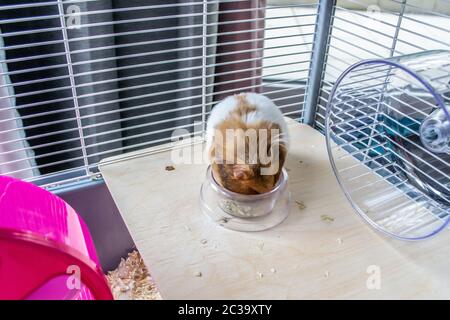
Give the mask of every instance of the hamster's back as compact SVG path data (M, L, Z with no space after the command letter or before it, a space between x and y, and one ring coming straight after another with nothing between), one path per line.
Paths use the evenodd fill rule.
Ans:
M246 92L231 96L229 96L220 102L212 109L207 125L207 134L206 132L208 149L211 147L212 140L216 127L232 116L234 112L239 113L243 122L250 126L262 121L274 123L278 125L283 136L282 141L287 149L289 145L289 140L287 126L282 113L272 100L261 94L250 92ZM239 109L244 105L248 106L246 112L242 112Z

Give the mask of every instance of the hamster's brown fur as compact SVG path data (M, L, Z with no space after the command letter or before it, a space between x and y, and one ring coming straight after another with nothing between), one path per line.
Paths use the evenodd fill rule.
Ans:
M245 141L245 153L234 152L234 159L233 164L221 163L217 163L216 156L218 152L223 155L227 154L227 150L237 150L237 139L248 129L253 129L257 130L262 129L267 129L267 142L268 150L265 151L270 154L271 129L280 129L277 124L262 120L249 124L244 122L245 115L256 110L254 106L248 104L243 94L237 96L239 102L238 107L229 114L229 116L216 127L222 134L225 138L227 129L243 129L235 131L235 139L225 139L224 143L220 141L214 141L210 150L210 159L214 178L223 187L231 191L242 194L259 194L268 192L274 188L280 176L287 154L287 149L283 143L279 143L279 157L278 169L276 173L272 175L261 175L260 170L263 167L269 167L271 163L265 164L261 164L259 156L255 164L248 164L248 161L240 165L238 161L239 154L244 154L248 160L249 141L248 137L244 137ZM260 145L259 140L261 137L257 134L258 144L258 149Z

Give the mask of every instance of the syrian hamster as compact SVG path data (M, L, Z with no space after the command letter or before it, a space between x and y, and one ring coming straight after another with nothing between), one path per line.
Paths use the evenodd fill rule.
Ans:
M278 181L287 155L289 142L287 127L282 114L278 108L270 99L263 95L255 93L242 93L225 98L213 108L207 123L206 137L208 154L214 178L222 187L234 192L244 194L259 194L268 192L274 188Z

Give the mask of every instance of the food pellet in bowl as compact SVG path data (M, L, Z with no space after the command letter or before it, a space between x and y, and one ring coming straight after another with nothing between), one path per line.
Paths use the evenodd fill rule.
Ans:
M234 201L230 200L220 200L219 206L225 213L236 216L244 216L249 217L253 216L252 213L252 208L248 206L243 206L238 204Z

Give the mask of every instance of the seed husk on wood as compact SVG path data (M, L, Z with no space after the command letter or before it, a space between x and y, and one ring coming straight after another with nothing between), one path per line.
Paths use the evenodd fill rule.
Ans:
M321 215L321 220L329 223L334 222L335 219L332 217L328 215Z
M306 206L303 202L304 201L295 201L296 204L299 210L303 210L307 207Z

